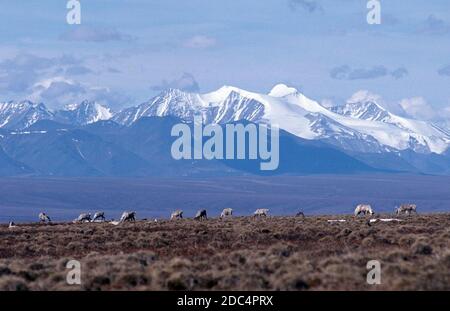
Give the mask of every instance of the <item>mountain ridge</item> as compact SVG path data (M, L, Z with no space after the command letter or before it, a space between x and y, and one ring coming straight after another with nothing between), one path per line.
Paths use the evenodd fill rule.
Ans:
M116 113L104 105L87 101L67 106L63 109L51 111L43 103L37 104L28 101L0 103L0 146L4 153L3 162L10 166L27 167L24 171L14 169L4 171L20 174L31 171L37 174L45 174L111 176L129 174L138 176L159 175L188 176L192 174L259 174L250 163L205 162L179 163L170 159L170 127L179 121L191 125L195 116L201 116L205 124L217 124L222 125L238 122L248 122L258 124L277 124L281 131L284 144L279 147L284 153L296 154L297 160L306 159L313 170L295 163L295 157L284 158L287 164L276 173L290 174L322 173L321 166L329 173L341 172L339 164L351 162L349 172L357 167L371 171L396 171L431 174L450 174L450 130L434 124L395 115L378 103L378 99L366 93L358 93L341 106L325 107L291 87L279 83L267 94L251 92L231 86L224 86L215 91L202 94L169 89L139 105L126 108ZM325 149L329 154L316 164L310 154L322 154ZM335 168L324 161L332 161L335 150L338 164ZM76 168L72 171L66 170L64 163L72 165ZM96 147L103 159L96 155L90 144ZM82 141L78 145L74 140ZM83 159L85 153L90 156ZM125 163L130 160L130 167ZM33 144L40 147L29 147ZM298 150L305 152L304 156Z
M242 120L263 124L272 123L277 124L281 128L301 138L312 140L335 140L338 147L351 151L376 152L397 152L410 149L416 152L428 154L432 153L445 154L450 145L450 130L429 122L406 118L395 115L377 103L377 99L361 92L342 105L330 107L326 107L302 94L294 88L279 83L267 94L256 93L230 86L224 86L215 91L203 94L186 92L175 89L167 89L151 99L136 106L129 107L115 113L109 108L94 102L84 101L78 104L67 105L64 109L50 111L43 103L35 104L28 101L0 103L0 128L23 130L38 121L46 119L79 126L103 120L111 120L128 127L140 118L153 116L162 117L172 116L191 123L195 115L201 115L205 124L215 123L220 124ZM336 141L342 135L340 142ZM367 146L361 147L367 142Z
M327 108L297 91L284 85L276 85L268 95L246 91L235 87L225 86L215 91L205 94L189 93L178 90L170 89L149 100L135 107L130 107L114 115L112 119L117 122L128 126L141 117L157 116L161 117L168 116L178 117L186 122L192 122L193 115L202 115L205 124L245 120L257 123L272 123L277 124L283 129L301 138L313 140L327 139L341 132L345 132L353 137L352 142L357 137L361 137L359 144L364 143L368 138L372 143L377 141L377 146L368 149L367 152L392 152L410 149L420 153L431 153L444 154L450 145L450 131L436 125L422 121L400 117L388 111L379 105L374 98L359 97L359 101L349 102L342 106ZM341 146L349 146L349 151L353 151L351 143L345 142Z

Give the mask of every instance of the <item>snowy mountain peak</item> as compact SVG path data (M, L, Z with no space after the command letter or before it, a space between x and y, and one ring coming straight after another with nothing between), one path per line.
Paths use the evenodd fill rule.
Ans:
M42 103L38 104L32 102L28 100L22 100L24 101L15 102L17 101L12 101L1 103L0 104L0 110L9 109L29 109L31 108L42 109L42 107L45 107Z
M188 93L177 90L169 90L138 106L125 109L114 116L113 120L124 125L130 125L141 117L157 116L161 117L168 116L176 117L187 122L192 122L194 115L202 115L205 123L216 123L221 124L234 121L245 120L257 123L265 123L278 124L280 128L299 137L310 140L323 140L346 150L368 152L390 152L398 150L411 150L422 153L444 153L450 145L450 138L448 133L426 122L402 118L391 113L378 104L380 98L365 91L356 93L345 105L328 109L289 86L282 84L277 84L268 95L249 91L231 86L224 86L217 90L206 94Z
M16 129L23 129L31 125L40 120L45 119L50 119L53 117L53 113L46 108L44 104L36 104L26 100L27 101L23 101L17 102L12 101L4 103L0 103L0 127Z
M109 108L98 103L85 100L79 104L75 104L67 105L64 110L57 111L57 117L60 121L73 124L82 125L93 123L102 120L108 120L112 118L113 114Z
M295 93L299 92L298 91L296 88L290 87L285 84L276 84L269 93L268 95L270 96L277 97L282 97Z
M341 115L357 119L373 121L392 122L393 115L379 104L380 99L379 96L372 94L367 91L359 91L352 96L345 104L340 106L330 107L329 110Z
M344 105L340 106L331 107L330 110L338 114L349 117L359 119L365 120L380 121L386 121L391 117L390 113L375 102L371 101L364 102L348 102Z
M225 85L223 86L217 90L204 94L200 94L200 97L203 102L207 105L211 103L216 103L224 101L233 92L240 95L244 97L248 97L250 93L251 92L232 86Z
M0 128L4 128L17 130L21 130L26 128L41 120L53 120L59 122L77 125L83 125L93 123L98 121L111 119L113 115L112 111L107 107L95 102L83 101L82 103L78 104L67 105L64 110L51 111L42 103L37 104L27 100L28 101L14 102L12 101L4 103L0 103Z
M379 153L406 150L412 150L419 153L435 153L442 154L448 151L450 144L450 131L438 127L428 122L404 118L391 113L380 105L381 99L365 91L358 92L342 106L327 108L285 84L278 84L267 94L248 91L232 86L224 86L217 90L206 94L190 93L175 89L169 89L137 106L127 108L114 115L110 109L96 102L84 101L79 104L69 105L64 110L50 111L42 104L37 105L30 102L16 102L0 103L0 127L12 129L23 129L40 120L47 119L77 125L84 125L103 120L110 120L128 126L143 117L161 117L172 116L191 123L196 115L201 115L205 123L213 123L222 124L242 120L258 123L277 124L281 129L301 138L311 140L320 140L346 150L357 152Z

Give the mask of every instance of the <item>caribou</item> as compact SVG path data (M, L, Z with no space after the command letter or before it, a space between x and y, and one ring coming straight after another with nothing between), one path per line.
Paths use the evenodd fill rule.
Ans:
M261 216L267 217L269 210L270 209L257 209L254 213L254 217L263 217Z
M229 208L225 208L224 210L223 208L222 214L221 212L220 218L231 217L233 216L233 209Z
M182 219L183 217L183 211L181 210L177 210L173 212L172 213L170 218L171 220L178 219Z
M296 217L300 217L305 218L305 216L303 212L301 211L297 213L296 216Z
M79 215L78 218L77 218L72 222L76 223L91 222L91 214L89 213L83 213Z
M43 212L42 211L39 215L39 219L41 223L44 223L49 222L50 224L51 220L50 217Z
M124 211L119 221L119 223L121 223L129 221L135 221L136 212L132 212Z
M373 215L374 213L371 206L367 204L360 204L355 208L354 215L355 217L361 214L366 215L368 214Z
M205 209L201 210L200 210L195 214L197 215L193 218L196 220L207 220L207 213Z
M106 219L104 215L104 212L96 212L93 217L92 220L92 222L96 222L105 221Z
M414 204L403 204L399 206L401 207L396 208L395 213L396 211L396 215L400 215L402 213L409 215L413 212L416 214L417 214L417 210L416 212L417 206Z

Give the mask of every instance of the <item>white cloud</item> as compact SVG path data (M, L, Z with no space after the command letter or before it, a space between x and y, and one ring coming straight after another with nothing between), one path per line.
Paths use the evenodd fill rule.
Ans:
M410 98L403 99L398 103L406 113L410 116L417 119L424 120L430 120L434 119L438 117L438 113L435 108L434 108L422 97L414 97Z
M39 76L45 75L45 74L63 66L75 65L79 63L73 56L63 55L59 57L44 57L28 53L20 53L12 57L0 61L0 91L5 92L20 93L25 92L37 81Z
M368 101L378 102L381 101L381 96L377 94L371 92L367 90L360 90L356 92L347 100L347 102L352 103Z
M34 102L44 102L49 108L54 109L61 108L67 105L80 103L84 100L95 101L103 105L106 105L116 110L129 102L129 98L116 92L111 91L109 88L86 85L73 80L62 77L54 77L52 78L43 80L35 84L32 88L32 93L26 98Z
M353 68L348 65L343 65L336 67L332 68L330 72L330 76L334 79L341 80L360 80L375 79L390 76L396 79L400 79L405 77L408 75L408 71L405 67L401 67L395 68L391 70L384 66L380 65L364 68Z
M71 79L73 77L81 77L85 75L96 73L85 62L71 55L65 54L58 56L41 56L29 53L19 53L13 57L0 60L0 89L2 100L7 101L13 99L28 99L34 102L43 102L51 108L60 108L65 105L77 103L87 100L97 101L102 104L107 104L113 108L118 108L124 106L129 101L128 97L120 94L105 87L95 87L87 84L83 84Z

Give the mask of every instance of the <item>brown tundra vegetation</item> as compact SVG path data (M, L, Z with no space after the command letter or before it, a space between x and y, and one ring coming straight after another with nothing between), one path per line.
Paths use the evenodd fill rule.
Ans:
M365 217L355 219L351 216L275 217L258 218L250 217L238 217L227 219L210 219L203 221L184 219L173 221L138 221L115 226L109 223L57 224L23 224L11 229L6 225L0 225L0 290L450 290L450 214L436 214L401 217L402 222L374 222L369 226ZM73 259L81 262L81 285L67 285L66 280L67 271L66 263ZM379 260L381 264L381 285L369 285L366 281L368 260ZM329 219L345 219L345 222L328 222Z

